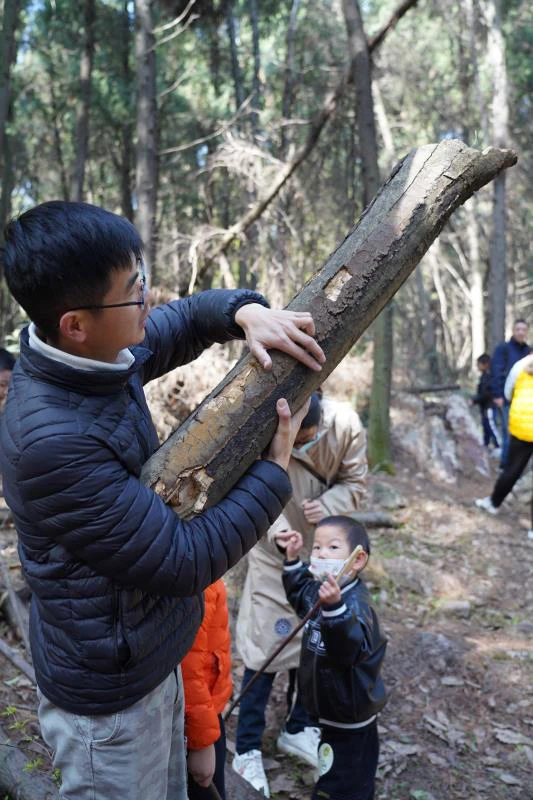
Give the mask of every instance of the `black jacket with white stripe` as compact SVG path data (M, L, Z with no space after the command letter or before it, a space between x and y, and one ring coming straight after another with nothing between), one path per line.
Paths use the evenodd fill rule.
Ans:
M355 579L341 589L341 602L320 608L317 615L305 624L299 670L299 678L304 704L311 717L320 724L349 729L355 729L371 722L386 703L386 692L380 673L386 647L386 639L381 632L376 613L371 605L368 589L360 579ZM298 616L303 618L318 598L319 582L315 580L305 565L299 561L284 562L283 583L288 599Z

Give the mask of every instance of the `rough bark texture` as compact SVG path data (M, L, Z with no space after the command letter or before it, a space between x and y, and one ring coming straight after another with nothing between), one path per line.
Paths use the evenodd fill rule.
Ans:
M76 154L72 192L73 200L82 202L83 198L85 171L88 150L89 136L89 125L91 104L92 72L95 43L95 21L96 15L95 0L86 0L84 8L84 20L85 24L83 48L80 63L80 97L78 106L76 128Z
M356 226L323 267L291 302L289 309L310 311L315 319L317 339L326 353L327 362L321 373L312 372L286 355L273 352L273 371L265 374L251 356L245 356L201 405L150 459L143 470L143 480L185 516L200 511L222 498L269 442L276 427L275 400L286 396L292 408L297 408L308 394L329 375L407 278L440 231L451 213L478 189L517 161L513 151L492 149L480 153L456 140L449 140L416 149L400 162Z
M154 281L153 270L156 252L156 217L158 174L158 128L156 82L156 65L155 42L152 26L154 0L136 0L136 33L135 46L137 66L137 112L136 189L137 203L136 224L144 244L148 271Z

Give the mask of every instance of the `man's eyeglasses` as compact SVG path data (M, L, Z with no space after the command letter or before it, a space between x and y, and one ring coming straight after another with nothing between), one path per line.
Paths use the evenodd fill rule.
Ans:
M94 310L110 308L132 307L137 306L144 309L148 292L146 275L143 261L140 261L137 279L140 287L140 299L136 301L131 301L109 304L90 304L68 309L67 311L88 310Z

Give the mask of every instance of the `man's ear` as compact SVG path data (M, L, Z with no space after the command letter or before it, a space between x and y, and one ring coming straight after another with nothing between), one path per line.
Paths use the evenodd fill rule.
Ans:
M83 312L73 311L68 311L61 316L59 323L59 328L60 334L63 338L68 339L77 343L81 343L85 342L87 337L86 326L86 319Z

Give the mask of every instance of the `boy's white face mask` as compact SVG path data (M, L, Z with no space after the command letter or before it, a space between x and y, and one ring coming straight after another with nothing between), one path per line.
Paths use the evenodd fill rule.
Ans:
M311 557L310 560L309 570L316 579L321 579L330 574L336 577L348 559L327 559Z

